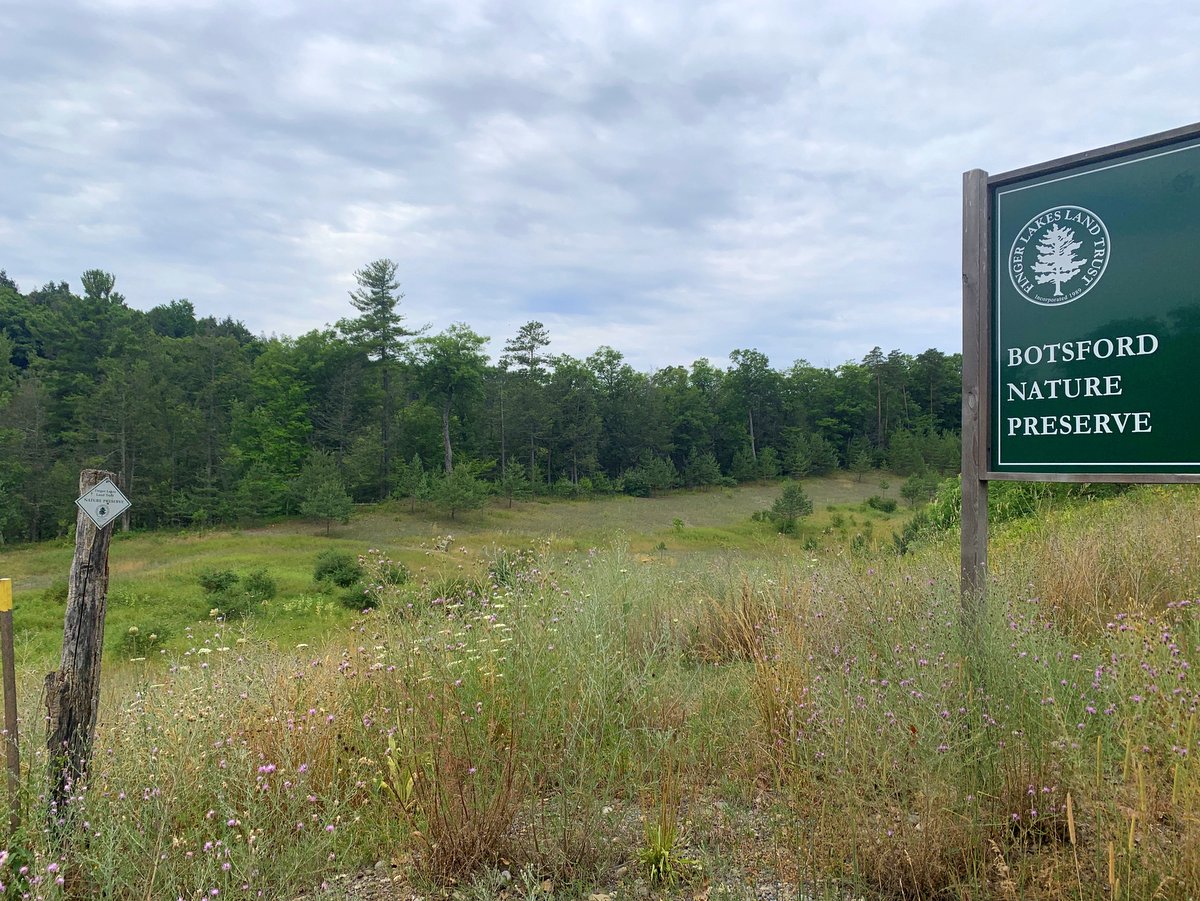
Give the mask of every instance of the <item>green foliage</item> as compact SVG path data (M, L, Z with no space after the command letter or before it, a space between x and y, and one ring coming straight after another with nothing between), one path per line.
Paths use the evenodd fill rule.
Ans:
M865 502L868 507L886 513L892 513L896 511L897 507L897 503L895 499L882 497L878 495L871 495Z
M510 461L500 481L499 488L500 494L508 500L508 507L512 508L514 500L526 500L532 495L532 486L526 474L525 469L521 464Z
M810 474L817 475L826 474L838 468L839 460L835 448L823 435L793 428L787 430L789 436L783 460L783 469L794 477L799 477Z
M358 287L350 293L351 304L361 314L356 318L339 321L338 328L354 346L360 348L375 365L379 388L378 421L379 425L378 496L387 496L394 447L392 433L394 411L393 368L403 349L403 339L415 333L403 328L404 316L396 311L402 296L396 276L398 265L389 259L378 259L353 273Z
M901 487L901 496L912 506L932 500L936 492L941 479L933 472L915 473L906 480Z
M666 457L646 455L638 465L624 474L624 489L627 494L640 497L649 497L678 486L680 482L679 474L671 460Z
M644 843L638 852L638 859L648 879L653 885L670 888L699 871L699 861L681 856L678 849L681 788L677 762L671 755L671 750L660 753L658 796L654 803L654 810L645 815Z
M689 487L697 487L706 488L720 484L722 476L718 462L714 454L710 451L701 451L694 447L686 463L683 475L684 484Z
M46 602L58 606L65 605L68 599L69 591L69 583L67 579L60 578L53 581L42 593L42 599Z
M801 361L779 371L757 349L735 349L724 368L705 360L639 373L612 347L601 347L584 359L551 354L545 325L528 322L507 341L501 359L488 361L482 337L460 323L408 345L395 262L381 258L356 270L350 316L335 327L292 337L258 338L236 320L199 315L188 300L176 299L145 312L127 307L114 275L99 268L82 273L80 296L62 281L23 294L11 279L0 281L0 414L0 542L37 541L69 533L79 469L102 459L114 466L134 504L120 528L211 528L305 511L330 527L347 514L343 492L358 503L403 496L414 512L431 498L431 476L397 461L437 460L439 473L453 468L454 457L521 464L530 490L580 497L619 490L623 475L668 456L690 488L833 471L850 436L867 436L904 470L919 456L930 470L951 475L957 466L957 356L929 350L916 357L875 349L861 362L824 370ZM663 490L655 473L634 472L628 483L637 494ZM524 485L500 489L510 502L526 494Z
M419 454L414 454L410 462L406 463L402 461L396 466L395 491L395 496L409 500L410 512L415 512L417 504L429 500L432 491L430 475L426 472L422 459Z
M760 452L757 464L757 469L758 477L764 479L773 479L778 477L782 472L782 464L778 453L773 447L767 447Z
M338 587L347 588L358 583L362 579L364 572L363 567L353 555L337 550L330 549L320 552L317 556L313 574L314 581L320 582L327 581Z
M808 444L811 461L811 470L813 474L820 475L826 474L835 470L839 467L840 463L836 449L830 441L822 435L815 435L810 437Z
M889 444L887 459L889 469L901 475L910 475L921 472L925 469L926 465L917 437L907 429L900 429L892 434Z
M302 501L300 507L301 514L311 518L324 519L326 524L326 534L330 534L331 524L335 520L343 524L349 522L353 504L340 479L329 479L318 484L312 494Z
M241 589L251 598L259 602L269 600L275 597L277 593L277 583L269 574L265 568L258 568L247 574L241 581Z
M1051 509L1069 507L1120 494L1128 489L1125 485L1101 483L1056 483L997 481L989 485L988 499L989 523L993 528L1014 521L1034 521L1043 516ZM915 513L895 543L903 553L917 544L942 538L948 533L958 529L960 522L962 497L960 479L947 479L940 482L931 501Z
M810 515L813 510L813 504L800 483L796 482L788 482L772 506L769 512L770 519L775 522L780 530L787 534L794 532L799 518Z
M591 494L598 496L602 496L618 494L623 491L623 487L619 479L611 479L602 471L595 474L588 478L591 483Z
M576 499L585 496L578 483L572 482L569 478L564 477L557 480L551 488L551 494L556 497L567 499Z
M491 493L489 484L480 479L479 475L492 465L464 461L456 465L453 471L437 479L432 485L432 501L439 511L454 519L458 512L477 509L485 505Z
M477 334L463 323L455 323L439 335L421 338L416 341L417 380L420 387L442 413L444 465L446 473L453 469L453 450L451 438L451 414L455 405L468 403L482 396L483 382L487 359L482 349L489 339Z
M206 594L214 594L229 591L240 581L240 576L232 570L222 569L208 569L200 572L197 576L197 581Z
M737 482L746 482L755 480L758 476L758 468L751 450L748 446L742 446L734 454L729 471L729 476Z
M861 482L865 476L873 467L873 457L868 447L861 445L856 449L852 449L852 453L849 461L849 469L854 475L856 481Z
M718 549L715 525L686 528L711 542L661 561L614 546L590 552L592 535L611 535L623 511L639 510L647 527L629 532L639 548L652 547L674 514L691 522L727 498L680 493L669 504L533 505L526 519L500 511L495 531L466 530L420 559L422 583L400 585L350 632L305 615L304 632L267 631L289 595L289 579L305 591L320 541L300 528L205 536L138 535L123 543L121 577L139 589L110 607L110 617L135 615L143 632L159 620L138 608L140 592L213 558L244 574L268 555L283 598L261 609L253 630L189 622L187 643L111 674L92 785L79 802L89 840L71 846L70 865L95 897L193 897L217 888L221 896L301 897L337 874L369 870L385 846L441 892L478 900L509 893L574 896L613 884L622 865L621 893L673 896L696 869L684 856L699 847L713 876L711 897L753 897L768 878L834 897L1184 897L1200 875L1195 854L1196 737L1188 706L1197 698L1200 612L1191 600L1200 567L1194 486L1155 487L1098 503L1086 494L1042 508L1036 535L998 534L986 616L977 643L960 630L956 547L902 558L879 554L867 529L785 551L743 522L758 544ZM44 755L31 754L24 778L29 866L39 874L60 857L44 830ZM386 507L356 525L400 546L414 545L429 533ZM841 479L804 483L825 514L859 505L867 492ZM71 549L46 545L5 554L27 584L28 560L65 561ZM510 549L531 526L558 535L554 551ZM779 847L801 848L804 858L769 869ZM761 507L768 488L757 486L730 494ZM109 621L114 652L133 620ZM28 691L22 713L35 722L40 701ZM588 518L605 520L596 533L583 530ZM1110 855L1123 889L1108 881ZM716 831L736 844L705 842ZM494 539L510 548L480 552Z
M397 357L401 339L410 334L401 324L405 318L396 309L403 295L398 292L399 283L396 279L398 265L389 259L379 259L368 264L354 273L358 287L350 293L351 305L361 314L356 318L339 322L339 329L352 340L365 346L374 360L387 361Z
M267 572L265 568L258 568L243 576L229 569L212 569L201 571L197 576L197 580L204 592L210 609L210 615L218 616L228 621L241 618L256 610L261 603L274 597L277 592L276 582Z
M123 659L146 658L160 652L171 635L170 630L162 626L146 627L134 625L121 634L118 644L117 652Z

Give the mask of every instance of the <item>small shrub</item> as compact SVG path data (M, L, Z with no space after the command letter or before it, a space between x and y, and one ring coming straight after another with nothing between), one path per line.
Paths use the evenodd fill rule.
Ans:
M610 478L603 472L599 472L589 478L581 479L581 485L585 482L590 482L588 489L589 493L593 493L599 495L606 495L619 494L623 489L620 480L614 480Z
M265 569L261 568L249 573L242 582L242 589L249 597L260 602L274 598L277 592L276 581L269 575Z
M379 581L391 586L399 586L407 584L411 579L411 570L402 562L389 560L385 560L380 563L373 574Z
M235 587L228 591L215 593L209 595L209 601L212 605L209 616L220 617L227 622L243 618L251 614L256 608L260 601L243 590Z
M895 499L888 498L884 498L878 495L873 495L867 499L866 503L868 507L878 510L885 513L893 513L897 508L897 503Z
M240 581L240 577L231 570L212 569L201 571L197 577L197 581L205 592L210 595L224 593L230 590Z
M347 588L355 584L363 577L364 571L362 565L350 554L331 549L323 551L317 555L314 571L314 582L330 582L338 587Z
M555 496L563 498L574 499L582 495L579 485L566 478L561 478L552 486L552 492Z
M59 605L65 605L68 597L69 589L69 582L65 579L59 579L52 582L42 593L42 599L47 602Z
M651 493L650 479L643 468L637 468L626 471L623 475L624 493L636 497L649 497Z
M348 608L357 610L370 609L382 606L395 607L409 595L408 589L401 590L413 577L406 564L393 560L377 549L371 549L357 559L361 579L347 586L347 590L340 598L341 603ZM444 540L439 538L435 547L448 552L452 536L445 536Z
M357 611L377 608L380 603L380 598L377 592L359 587L350 587L339 596L339 603L347 609Z

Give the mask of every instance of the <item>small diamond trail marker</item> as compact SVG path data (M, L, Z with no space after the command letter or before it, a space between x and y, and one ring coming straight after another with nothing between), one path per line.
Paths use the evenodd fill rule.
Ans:
M77 506L95 525L98 529L103 529L130 507L131 503L111 479L105 478L76 500Z

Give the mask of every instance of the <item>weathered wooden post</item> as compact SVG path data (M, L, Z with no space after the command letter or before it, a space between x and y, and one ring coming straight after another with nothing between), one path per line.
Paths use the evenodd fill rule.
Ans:
M6 756L10 805L10 835L14 835L19 831L21 823L19 744L16 692L12 587L10 578L2 578L0 582L0 664L3 668L4 713Z
M972 170L963 175L963 263L962 286L963 311L962 396L962 494L960 572L962 622L970 650L974 652L985 613L987 574L988 520L987 444L988 406L988 353L990 340L988 290L990 276L988 247L990 220L988 213L987 172Z
M100 470L84 470L80 476L75 553L70 573L61 667L46 677L47 743L50 759L51 826L63 817L72 786L88 772L99 704L101 660L108 585L108 555L113 521L130 505L114 484L114 474Z

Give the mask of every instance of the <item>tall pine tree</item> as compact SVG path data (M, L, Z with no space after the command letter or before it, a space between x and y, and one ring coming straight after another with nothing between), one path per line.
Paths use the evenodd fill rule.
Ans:
M378 259L353 273L359 287L350 292L351 305L362 314L355 318L340 321L338 327L347 338L365 349L370 359L376 362L380 376L382 402L380 419L382 454L380 465L380 498L387 497L393 442L391 430L394 413L392 378L395 363L403 347L403 339L416 333L403 328L404 317L396 309L404 295L398 292L399 284L396 278L397 264L389 259Z

